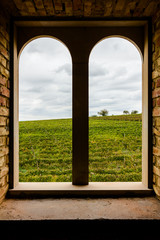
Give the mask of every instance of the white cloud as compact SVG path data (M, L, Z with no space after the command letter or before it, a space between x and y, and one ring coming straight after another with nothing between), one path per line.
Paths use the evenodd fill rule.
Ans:
M62 118L71 117L72 113L72 63L70 54L68 50L63 44L56 40L51 38L39 38L29 43L24 49L20 58L19 76L20 80L20 120L32 120L41 119ZM90 56L89 69L90 77L89 75L90 109L90 115L97 114L97 112L104 108L108 109L110 114L122 114L124 109L130 111L135 109L141 112L141 73L141 59L139 53L131 43L123 39L111 38L102 41L94 48Z
M130 110L137 109L140 113L142 109L141 103L142 93L142 67L141 58L139 53L135 46L128 41L124 39L116 38L110 38L102 41L92 50L90 57L90 73L89 90L90 100L89 98L90 106L89 111L91 115L95 115L99 111L104 108L108 110L110 115L115 114L122 114L125 109ZM107 70L107 74L103 76L96 74L96 79L92 77L92 67L97 64Z
M21 55L20 60L20 69L19 73L20 85L20 89L19 93L20 97L20 120L34 120L39 119L62 118L71 117L72 113L71 101L72 95L72 83L71 68L72 70L71 62L71 58L70 54L68 50L63 44L58 41L51 38L42 38L40 39L36 39L26 46Z

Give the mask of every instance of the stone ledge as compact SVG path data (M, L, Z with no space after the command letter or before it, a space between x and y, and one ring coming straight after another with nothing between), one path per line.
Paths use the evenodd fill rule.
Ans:
M32 199L28 200L12 199L8 199L4 200L0 207L0 220L65 220L88 219L92 220L95 219L131 219L129 220L138 219L148 219L153 220L157 219L160 220L160 201L154 197L145 197L143 198L104 198L106 199L98 198L94 199L88 198L56 199L52 198L46 199Z

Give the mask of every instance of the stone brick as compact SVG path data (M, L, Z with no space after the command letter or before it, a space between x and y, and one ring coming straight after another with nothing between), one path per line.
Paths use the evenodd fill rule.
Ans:
M160 167L160 157L156 157L156 161L155 164L159 169Z
M158 78L155 85L157 89L159 86L160 88L160 78Z
M6 69L9 70L10 70L10 63L7 59L6 65Z
M160 16L158 20L157 18L157 21L155 23L155 28L157 31L160 27ZM159 10L159 12L160 12L160 11Z
M27 9L25 3L21 0L14 0L14 2L16 6L19 10L26 10Z
M62 5L62 4L61 0L60 1L58 0L54 0L55 11L62 11L63 10ZM78 1L73 1L76 2Z
M5 107L1 107L0 110L0 116L9 116L9 109Z
M155 50L155 45L156 44L152 43L152 52L156 51Z
M153 148L153 154L157 156L160 156L160 148L154 147Z
M9 147L3 146L1 147L0 148L0 157L7 155L9 152Z
M0 66L0 73L7 78L9 78L9 71L5 68L2 66Z
M160 137L156 137L156 146L160 147Z
M3 126L5 127L0 127L0 136L4 136L9 134L9 131L7 126Z
M153 127L153 132L156 136L160 136L160 131Z
M118 0L115 7L115 11L119 11L120 9L120 11L124 8L125 2L124 0Z
M0 56L0 64L2 64L5 68L7 64L7 60L1 55Z
M156 48L155 51L152 56L152 60L155 61L160 55L160 49L158 48Z
M7 82L7 79L3 76L0 74L0 84L1 84L5 86Z
M152 104L153 109L155 106L156 108L156 99L153 99Z
M156 118L156 125L159 126L160 126L160 118Z
M152 71L156 70L155 69L155 63L152 63Z
M55 15L55 13L52 0L44 0L43 3L44 1L44 6L48 15L51 16Z
M9 108L10 106L10 102L8 98L6 101L6 107Z
M10 90L8 89L4 86L0 86L0 94L7 97L10 97Z
M8 136L6 139L6 144L8 147L10 140L10 138Z
M156 61L157 66L160 66L160 56Z
M158 70L154 70L152 73L152 79L154 79L158 77L160 77L160 72Z
M155 116L160 116L160 107L155 107L153 110L153 111L152 115Z
M0 34L0 42L7 50L7 41L1 33Z
M9 155L5 155L6 160L6 164L9 164Z
M71 1L65 1L65 5L66 13L67 16L72 16L73 14L73 5Z
M155 98L160 96L160 89L154 89L156 90L152 91L152 97Z
M153 183L156 183L156 176L157 175L153 174Z
M153 155L153 164L156 164L156 156Z
M79 11L83 9L83 4L82 6L81 0L75 0L77 1L73 1L73 10L75 11ZM54 1L55 3L55 0Z
M8 187L9 187L7 183L6 185L1 188L0 189L0 199L2 200L7 192L8 191Z
M153 72L155 72L155 76L157 73L159 76L160 72L160 65L159 67L157 60L155 63L155 68ZM156 78L156 80L157 80L157 79Z
M6 126L6 117L4 117L0 116L0 126Z
M9 126L9 118L6 118L6 126Z
M6 137L0 137L0 146L2 146L6 145Z
M32 0L25 0L25 4L27 9L29 13L34 14L32 13L36 13L36 11L33 3Z
M5 98L1 96L0 97L0 106L6 106L6 98Z
M85 1L84 6L84 16L90 16L91 14L91 9L92 11L91 5L92 7L92 2L90 1Z
M0 54L2 54L8 61L9 59L9 52L4 48L6 47L3 47L0 43Z
M157 130L160 131L160 126L156 126Z
M156 119L154 118L152 119L153 127L157 126L156 125Z
M9 40L9 34L8 33L2 25L0 25L0 33L5 37L8 42Z
M156 138L157 137L153 136L153 140L152 141L153 145L156 145Z
M132 1L128 3L125 10L125 14L126 16L130 16L134 13L135 14L137 14L133 12L135 12L136 2L137 1ZM131 13L132 13L132 14L131 15Z
M10 89L10 81L8 79L7 84L7 88Z
M6 161L6 156L2 156L1 158L0 156L0 167L1 169L4 165L5 167Z
M159 176L160 176L160 168L159 168L155 166L153 166L153 173Z
M160 198L160 187L159 187L154 184L153 183L153 188L158 198L159 200Z
M156 180L156 184L159 188L160 186L160 177L157 177Z
M10 62L9 45L10 36L9 35L10 20L8 16L8 12L11 7L14 3L10 3L6 13L4 12L3 14L3 10L4 9L0 8L0 134L4 136L0 136L0 202L4 199L8 189L8 174L9 168L7 164L9 163L8 155L9 153L9 146L7 146L7 137L9 133L8 127L6 126L7 122L7 117L5 116L9 116L9 110L10 109L6 108L7 104L7 100L10 96L9 91L9 89L7 89L9 77L10 77L9 66Z
M158 21L159 19L160 21L160 9L157 9L157 10L154 15L152 19L154 21L152 22L156 24ZM158 27L158 29L159 29L159 28Z
M6 15L5 17L2 11L0 13L0 21L1 27L2 25L5 30L7 28Z
M144 16L151 16L156 10L158 3L158 2L151 1L147 7L146 7L144 12Z
M46 16L47 14L45 10L46 9L37 9L37 14L40 16Z
M4 167L3 166L0 170L0 179L8 174L9 170L8 166Z
M154 34L153 38L153 42L155 42L160 36L160 29L157 29Z
M112 8L113 2L112 0L107 0L109 1L106 1L104 9L104 16L110 16L112 12Z
M0 180L0 188L7 184L7 176L3 176Z
M160 98L156 98L158 99L154 99L152 100L156 100L156 106L159 107L160 105ZM154 107L154 106L153 105L153 107Z
M34 0L35 5L37 9L44 9L43 1L41 0Z

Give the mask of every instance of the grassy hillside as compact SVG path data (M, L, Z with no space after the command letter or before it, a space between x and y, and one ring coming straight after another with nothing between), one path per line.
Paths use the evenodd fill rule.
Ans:
M141 181L141 114L136 115L129 115L101 117L93 117L89 119L89 181ZM62 119L60 120L50 120L32 121L20 122L20 154L20 181L46 182L51 181L72 181L72 123L71 119Z

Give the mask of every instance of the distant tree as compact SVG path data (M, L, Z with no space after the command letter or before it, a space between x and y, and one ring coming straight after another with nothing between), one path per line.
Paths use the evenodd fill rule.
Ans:
M124 114L129 114L129 111L128 110L124 110L123 113Z
M97 117L97 115L93 115L90 117Z
M105 116L109 115L108 114L108 110L105 109L101 110L99 113L98 111L98 115Z
M132 110L131 114L137 114L139 112L136 110Z

